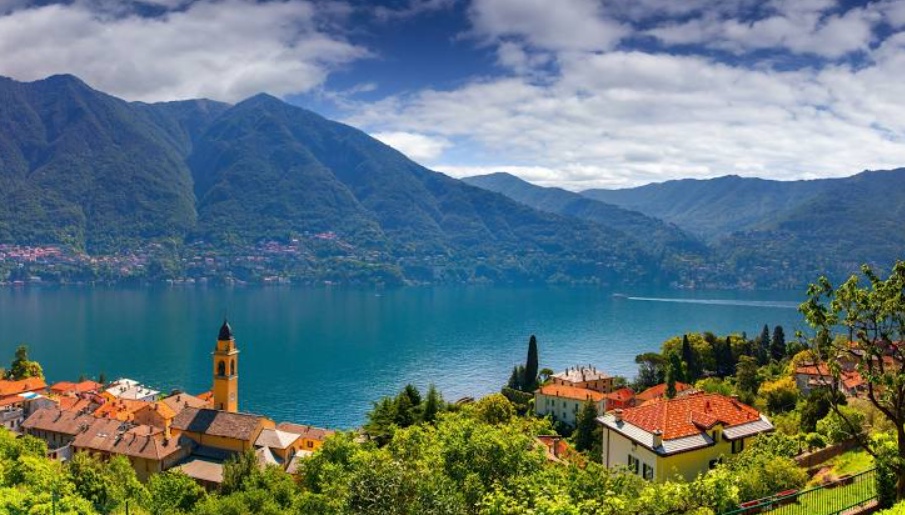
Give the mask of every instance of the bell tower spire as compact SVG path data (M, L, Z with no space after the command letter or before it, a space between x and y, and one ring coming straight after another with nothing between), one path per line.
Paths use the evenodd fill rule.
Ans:
M238 358L239 350L237 349L233 333L228 321L225 319L219 331L217 342L213 355L213 395L214 409L230 412L238 412Z

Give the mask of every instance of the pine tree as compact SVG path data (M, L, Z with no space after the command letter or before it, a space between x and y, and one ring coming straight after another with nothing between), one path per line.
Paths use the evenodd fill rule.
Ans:
M524 378L522 384L524 391L534 391L537 386L537 380L539 368L539 362L537 341L535 335L530 336L527 358L524 373Z
M522 390L522 367L518 366L514 366L513 370L507 385L510 388L517 390Z
M787 350L783 326L778 325L774 327L771 349L772 358L777 361L784 359L787 353Z
M442 400L438 392L432 383L429 387L427 395L424 404L424 408L422 414L422 420L425 422L430 423L434 422L441 408Z
M98 377L98 381L97 382L104 386L106 386L107 382L106 380L106 376L104 372L101 372Z
M584 404L578 415L574 437L574 443L577 450L587 452L593 448L596 439L595 434L597 427L596 419L598 415L594 403L588 400Z
M407 384L402 392L407 396L408 396L412 406L416 407L420 405L422 401L421 395L417 388L411 384Z
M394 423L401 428L409 427L416 422L415 410L416 406L412 404L411 399L404 391L395 398L395 412Z

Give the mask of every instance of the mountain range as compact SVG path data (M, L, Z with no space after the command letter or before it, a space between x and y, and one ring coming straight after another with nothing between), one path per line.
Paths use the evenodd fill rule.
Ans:
M675 181L623 190L591 190L579 193L536 186L510 175L496 174L460 181L427 169L363 132L262 93L233 105L203 99L160 103L128 102L93 89L74 76L60 75L29 83L0 77L0 245L52 245L72 250L62 262L0 261L0 281L40 275L66 280L232 279L253 281L279 277L299 282L430 283L487 282L560 282L610 285L665 284L682 287L797 287L823 273L841 277L863 262L886 266L905 249L905 170L863 173L848 179L788 182L730 177L701 181Z

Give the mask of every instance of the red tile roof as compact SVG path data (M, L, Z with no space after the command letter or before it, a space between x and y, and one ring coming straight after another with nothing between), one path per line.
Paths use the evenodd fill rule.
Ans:
M636 399L640 402L643 402L658 398L662 398L666 396L667 386L666 382L649 388L636 395ZM680 382L676 382L676 391L679 392L693 388L688 384Z
M596 391L578 387L554 384L548 384L541 387L538 391L538 393L549 396L553 396L582 401L590 399L594 402L599 402L605 398L605 394Z
M0 397L5 397L11 395L16 395L22 393L40 391L46 389L46 384L44 380L40 378L29 378L16 381L0 380Z
M626 409L623 414L623 420L648 432L661 431L665 440L685 437L701 433L717 424L722 424L725 428L760 420L760 414L757 410L734 399L717 394L696 393L672 399L662 399L639 407Z
M627 401L633 398L635 395L633 390L629 388L625 387L614 391L604 396L608 399L616 401L623 402Z
M51 392L59 394L72 394L79 393L96 392L102 390L104 386L99 383L92 381L72 382L65 381L56 383L49 388Z

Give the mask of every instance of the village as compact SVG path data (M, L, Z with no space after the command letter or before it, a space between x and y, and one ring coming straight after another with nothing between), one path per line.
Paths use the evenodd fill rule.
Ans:
M104 384L91 380L65 381L47 385L41 377L0 380L0 424L13 433L35 437L46 443L48 458L65 462L81 451L104 460L117 456L126 457L140 480L146 481L154 474L169 470L181 472L209 491L216 491L223 481L225 464L243 453L253 452L259 467L277 467L292 475L336 431L290 422L276 422L264 416L242 412L239 408L238 375L239 349L230 326L225 320L220 328L212 355L212 390L195 394L175 390L168 395L126 377ZM567 462L580 455L565 436L577 432L588 409L592 409L596 427L593 459L608 469L626 471L650 482L692 481L751 446L758 436L775 432L774 422L762 411L741 401L738 395L722 393L678 380L668 369L664 381L637 392L624 381L589 364L570 367L557 373L543 372L534 384L512 385L530 391L517 393L530 397L528 408L535 418L549 420L560 434L538 435L535 439L552 462ZM790 364L796 390L806 397L816 390L853 398L865 395L866 384L858 372L856 359L841 360L841 380L835 378L826 363L793 358ZM518 367L512 377L537 377L537 342L533 337L529 347L528 372ZM356 434L361 442L370 438L367 425ZM892 352L882 358L890 366L895 362ZM784 495L794 495L798 490L787 490ZM683 344L688 356L687 336ZM23 355L19 362L30 363Z

